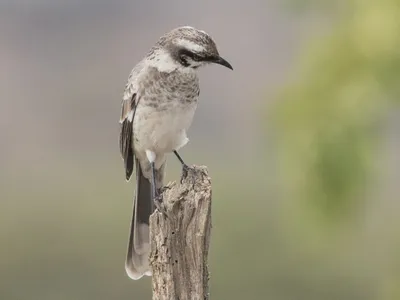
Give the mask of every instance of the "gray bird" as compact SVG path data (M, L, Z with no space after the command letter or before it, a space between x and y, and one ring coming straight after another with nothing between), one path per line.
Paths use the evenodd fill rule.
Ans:
M125 88L122 104L120 140L120 149L125 168L126 179L129 181L136 163L136 195L134 201L125 268L129 278L138 279L144 275L151 276L149 261L150 244L149 237L149 217L154 211L154 200L163 184L164 171L167 153L175 153L184 168L188 168L177 151L189 141L186 132L190 126L196 109L199 95L199 81L197 72L199 67L212 63L216 63L232 69L231 65L219 55L215 42L206 32L187 26L177 28L162 36L146 57L133 68Z

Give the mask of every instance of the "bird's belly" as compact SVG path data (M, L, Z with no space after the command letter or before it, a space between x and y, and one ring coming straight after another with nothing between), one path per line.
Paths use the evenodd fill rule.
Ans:
M196 103L182 105L178 104L163 110L149 106L144 105L137 108L134 120L134 147L136 151L143 151L150 150L157 154L163 154L171 152L178 149L186 144L188 140L186 134L187 129L190 127L196 107Z

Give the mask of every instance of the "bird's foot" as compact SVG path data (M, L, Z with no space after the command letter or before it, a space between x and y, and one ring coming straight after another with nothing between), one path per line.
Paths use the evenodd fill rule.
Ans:
M176 150L175 149L174 153L176 157L177 157L180 162L182 166L182 173L180 182L182 185L182 183L184 179L185 178L186 178L188 174L188 170L192 168L188 166L183 160Z
M184 179L188 176L188 171L192 169L191 167L185 164L182 164L182 173L180 183L182 184Z
M162 193L157 193L157 194L154 198L154 204L157 210L161 213L167 218L168 217L167 215L165 206L164 206Z

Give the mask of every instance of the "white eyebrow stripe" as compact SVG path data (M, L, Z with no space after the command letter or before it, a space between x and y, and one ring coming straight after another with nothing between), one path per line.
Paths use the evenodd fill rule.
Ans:
M186 39L179 39L175 41L175 44L183 47L193 52L202 52L206 49L204 47L200 45Z

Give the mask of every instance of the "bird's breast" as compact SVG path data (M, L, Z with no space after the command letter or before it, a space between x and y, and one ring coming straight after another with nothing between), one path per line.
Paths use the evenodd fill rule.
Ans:
M134 148L138 151L143 151L150 150L162 154L171 152L183 146L187 141L186 132L192 122L197 105L197 97L189 100L186 98L182 101L182 97L176 98L162 93L157 96L147 96L141 97L137 109L134 119L133 129L134 141Z

